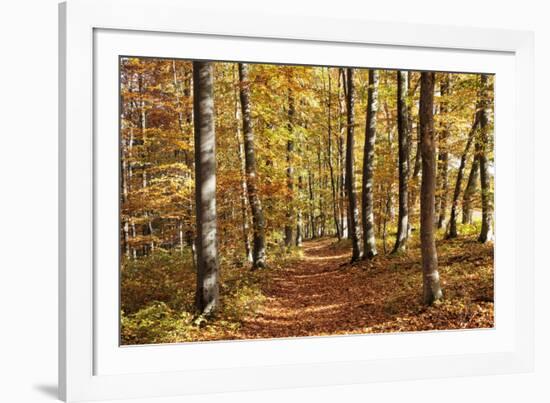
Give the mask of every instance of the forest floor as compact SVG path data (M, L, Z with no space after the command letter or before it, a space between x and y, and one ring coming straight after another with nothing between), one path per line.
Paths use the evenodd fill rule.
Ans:
M474 239L462 239L451 241L442 241L438 246L441 282L445 297L443 301L435 306L425 307L421 302L422 285L420 259L416 252L399 256L385 255L350 265L349 247L332 239L322 239L303 243L303 257L287 266L276 269L264 286L265 301L257 312L243 320L243 324L235 336L242 339L319 335L448 329L493 328L493 245L479 245Z
M125 264L122 274L122 344L140 344L239 339L272 338L362 333L405 332L427 330L490 328L494 326L493 291L494 280L493 259L493 244L482 245L475 241L475 233L452 240L441 240L437 242L439 270L444 297L442 301L427 308L422 302L422 271L418 237L412 237L409 242L409 251L400 255L380 254L371 260L350 264L350 242L327 238L304 242L303 247L271 258L269 269L252 271L228 260L224 263L220 281L220 308L214 317L197 317L193 307L195 272L186 262L188 258L174 254L155 254L145 260Z

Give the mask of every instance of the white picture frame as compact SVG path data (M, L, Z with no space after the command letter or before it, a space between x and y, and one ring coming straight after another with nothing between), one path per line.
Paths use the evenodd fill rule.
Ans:
M331 20L226 12L218 14L190 9L181 2L169 0L71 0L60 5L60 85L59 198L60 202L59 341L59 387L61 398L67 401L163 396L286 387L332 385L436 377L507 373L532 371L534 358L533 333L533 218L533 177L533 35L527 32L344 20ZM343 65L497 73L495 104L496 174L496 324L495 329L485 330L248 341L120 348L113 336L113 323L118 317L117 284L112 271L118 269L117 257L106 252L113 234L103 230L111 224L107 217L116 209L117 200L104 184L118 149L114 149L110 133L117 137L112 109L119 87L112 88L115 57L129 52L143 56L202 58L332 65L337 54Z

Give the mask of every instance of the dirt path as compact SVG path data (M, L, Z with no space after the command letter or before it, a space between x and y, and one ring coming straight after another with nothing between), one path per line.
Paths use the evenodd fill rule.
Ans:
M362 284L357 277L357 271L344 263L349 261L349 253L333 248L334 239L323 239L303 243L304 257L291 265L279 270L275 273L264 291L268 299L257 316L245 320L240 332L244 338L269 337L281 337L343 333L359 330L368 325L373 310L363 302L371 298L373 292L367 284Z
M444 278L445 298L443 304L437 307L425 307L421 301L422 282L421 278L420 257L417 252L402 256L379 256L370 262L364 261L352 266L348 264L350 258L349 247L336 246L334 239L324 239L303 243L304 257L288 266L274 270L263 290L267 300L256 315L244 319L236 337L245 339L339 334L493 327L492 280L492 247L466 241L441 245L441 273ZM475 264L468 263L469 255L476 258Z

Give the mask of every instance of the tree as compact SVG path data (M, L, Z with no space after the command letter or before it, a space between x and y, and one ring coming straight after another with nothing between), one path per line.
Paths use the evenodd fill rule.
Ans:
M398 93L397 100L397 116L399 152L399 207L398 228L393 253L399 253L405 250L408 237L408 194L409 160L409 127L407 101L408 81L408 77L407 72L401 71L397 71L397 89Z
M356 192L355 187L354 164L354 109L355 101L354 70L351 68L347 68L347 130L346 153L346 184L349 202L348 214L350 218L350 235L352 243L352 256L351 261L354 262L361 258L359 226L359 217Z
M460 195L465 166L469 150L474 139L478 124L479 124L478 114L476 112L474 121L464 150L461 156L460 163L457 174L456 182L453 197L447 237L449 239L456 238L458 235L457 223L458 207L458 203Z
M344 148L346 123L347 117L344 111L345 107L344 107L346 95L346 86L345 73L343 68L338 68L338 90L337 94L338 108L338 129L339 127L337 138L337 170L339 173L338 177L340 222L341 233L343 238L349 238L349 232L348 217L346 205L345 172L345 152Z
M266 268L265 224L261 203L258 193L257 184L256 162L254 140L254 135L251 116L250 95L250 84L248 76L248 65L240 62L238 66L240 85L240 96L242 113L245 157L246 182L253 223L253 248L252 265L253 269L262 268Z
M337 239L342 240L342 234L338 212L337 191L337 186L334 174L334 165L332 159L332 151L333 147L332 132L332 84L330 68L327 68L328 83L327 98L326 102L327 106L327 130L328 134L327 145L327 159L329 167L329 171L332 195L333 213L333 217Z
M216 310L219 298L218 279L219 268L217 244L216 182L216 166L215 147L216 143L215 130L213 82L213 68L210 62L193 62L194 98L194 105L195 169L196 185L197 267L196 308L202 314L210 314Z
M439 278L437 252L435 242L434 220L435 212L436 164L435 156L436 148L436 140L434 130L433 105L434 95L434 72L421 72L421 81L420 110L419 114L421 138L422 169L421 190L421 246L423 277L423 299L425 304L430 305L443 297Z
M477 183L479 179L479 157L476 151L473 159L467 184L464 193L463 197L462 214L462 224L473 224L473 217L472 200L477 188Z
M235 135L235 139L237 144L237 153L240 167L240 182L241 192L240 199L242 223L242 232L245 256L247 261L251 263L253 262L252 250L250 245L249 234L249 225L248 206L247 195L246 174L246 170L244 154L244 148L242 139L240 120L241 122L241 111L239 105L239 94L238 87L235 87L234 100ZM234 80L237 66L235 64L232 72Z
M287 206L287 215L286 217L287 221L285 225L285 246L288 248L293 245L294 217L293 199L294 187L294 168L293 164L294 142L293 136L295 107L294 102L294 96L290 87L288 90L288 120L287 125L289 138L287 141L287 166L286 170L287 178L287 185L289 198L289 202Z
M441 100L440 113L442 117L442 129L440 133L439 150L438 158L439 162L438 166L439 170L438 176L440 184L438 198L439 216L437 220L437 228L443 228L445 223L449 186L449 149L448 138L450 134L449 115L448 98L450 94L450 75L446 73L442 75L440 84Z
M493 240L493 205L491 188L490 184L489 161L488 153L490 148L489 137L489 117L488 80L488 76L483 73L480 77L480 98L479 102L480 124L479 137L476 143L476 150L479 160L480 179L481 185L482 213L482 225L478 241L484 243Z
M369 85L367 97L367 109L363 167L362 198L362 210L364 239L363 252L364 257L370 259L377 255L376 243L374 229L374 206L373 195L374 157L376 138L376 132L378 105L378 88L379 74L377 70L369 69Z

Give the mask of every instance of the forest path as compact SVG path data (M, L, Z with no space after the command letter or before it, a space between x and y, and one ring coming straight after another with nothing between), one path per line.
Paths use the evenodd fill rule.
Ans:
M303 247L304 257L274 272L263 291L267 298L257 314L244 320L243 325L239 331L239 338L261 338L318 335L357 332L369 325L373 316L379 318L384 315L380 297L376 298L375 292L370 284L358 278L357 269L347 264L350 258L349 250L335 247L335 239L327 238L318 240L304 242ZM364 302L379 300L378 306Z

